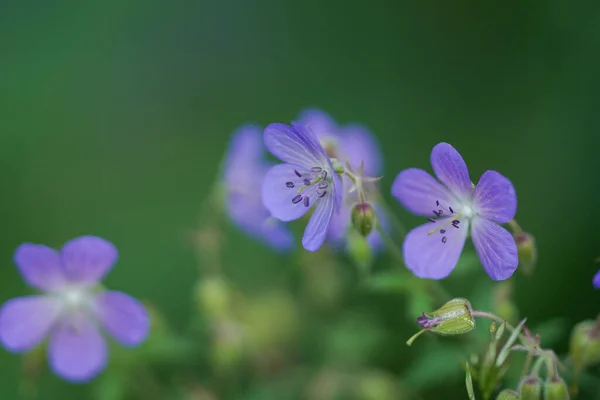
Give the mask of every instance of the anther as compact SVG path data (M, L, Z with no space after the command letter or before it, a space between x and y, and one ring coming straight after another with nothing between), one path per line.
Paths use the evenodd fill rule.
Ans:
M437 221L432 218L428 218L428 221L432 223L435 223Z
M446 243L447 239L446 235L445 237L444 235L442 238L442 243Z
M321 198L324 197L327 192L328 191L324 191L322 192L317 192L319 197Z
M323 171L322 172L322 178L324 181L327 177L327 171L325 170Z
M289 188L294 188L294 186L295 186L293 182L286 182L286 186Z
M437 199L436 202L436 206L440 206L440 203Z
M298 204L301 200L302 202L303 197L300 195L295 196L292 200L293 205L294 204Z
M299 177L303 176L302 175L299 171L295 170L294 169L295 174Z
M448 207L450 212L453 214L454 214L454 209L453 211L452 207Z
M320 173L322 170L322 168L320 167L312 167L311 170L313 173Z
M326 189L328 187L328 183L323 181L321 182L320 182L318 186L320 190L321 189Z
M446 233L446 230L445 229L441 229L440 232L442 234Z
M437 210L433 210L433 212L436 216L440 217L443 214L442 210L436 211Z
M309 179L305 178L304 181L303 180L305 186L309 186L311 185L311 181Z
M308 197L304 197L304 203L305 207L309 207L310 202L310 198L307 196Z

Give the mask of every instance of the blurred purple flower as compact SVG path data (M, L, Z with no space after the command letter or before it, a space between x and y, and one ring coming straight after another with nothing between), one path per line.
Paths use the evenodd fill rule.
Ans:
M422 278L441 279L449 275L456 265L460 256L470 229L475 248L485 270L493 280L503 280L509 278L514 272L518 264L517 248L513 236L498 224L506 223L513 219L516 212L517 200L514 188L510 181L498 172L489 170L484 173L476 186L472 184L466 164L460 154L448 143L440 143L433 148L431 155L431 164L439 182L424 170L412 168L400 172L396 178L392 188L392 193L404 207L416 214L429 217L429 222L409 232L403 244L404 259L407 266L415 275Z
M302 217L312 206L316 205L315 210L305 230L302 242L304 248L310 251L317 251L324 242L333 214L339 210L342 198L342 183L329 158L312 131L305 125L293 122L291 126L278 123L269 124L264 132L264 141L268 150L284 162L269 169L264 180L262 190L263 202L274 217L283 221L290 221Z
M277 250L289 250L294 244L292 234L281 222L274 218L264 205L260 188L267 171L271 165L264 160L264 148L262 130L257 125L247 124L237 129L231 141L224 172L224 179L227 191L227 207L229 216L242 231L265 242Z
M311 128L330 157L335 158L345 165L349 163L354 171L358 171L360 164L364 162L364 175L374 177L382 174L382 159L379 144L368 128L358 124L350 124L338 126L334 120L323 111L316 109L307 109L300 114L300 121ZM342 245L346 243L347 232L351 227L351 209L359 200L357 192L349 193L353 185L348 177L343 177L343 184L344 199L339 213L334 215L329 228L328 239L336 245ZM372 184L366 184L365 189L373 195L369 197L377 212L379 221L384 229L388 230L388 219L382 208L377 205L376 191ZM382 243L381 236L377 230L373 230L367 237L368 244L374 249L378 249Z
M14 256L15 262L27 284L45 293L15 298L5 302L0 311L0 341L8 351L23 352L32 349L48 337L48 360L54 372L68 381L79 382L89 381L105 368L107 360L107 344L101 333L101 327L116 340L127 347L142 344L149 332L149 315L141 303L126 294L116 291L104 291L97 285L117 260L118 253L114 245L99 237L85 236L68 241L60 252L45 246L26 243L18 247Z
M593 280L593 287L596 289L600 289L600 270L594 275Z

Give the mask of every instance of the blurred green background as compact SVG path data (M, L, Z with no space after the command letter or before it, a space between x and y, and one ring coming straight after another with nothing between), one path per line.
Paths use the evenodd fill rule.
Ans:
M139 1L109 0L101 2L3 2L0 17L0 90L2 191L1 300L27 293L11 259L15 247L26 241L56 246L79 235L92 234L112 240L120 249L120 261L105 283L156 305L176 333L186 331L190 314L198 314L191 300L199 262L188 237L203 223L200 210L211 189L231 133L243 122L289 122L306 106L321 107L341 123L358 121L370 127L382 145L385 161L384 194L399 171L409 167L429 168L429 150L440 141L450 142L463 154L474 180L489 168L500 171L514 182L519 200L517 219L539 242L539 265L533 278L515 275L515 296L520 312L532 325L561 316L570 325L596 315L600 294L592 290L591 279L599 266L592 261L599 255L600 165L598 154L600 90L600 4L595 1L380 1L376 2L346 1ZM347 326L362 325L369 339L351 337L350 350L373 340L359 364L387 375L406 376L423 343L407 348L404 343L417 327L407 316L405 296L358 291L352 264L342 258L336 270L345 288L337 305L315 317L305 268L300 267L308 256L298 249L294 257L278 255L228 226L223 263L231 284L251 300L272 289L289 296L298 309L301 337L292 342L295 364L317 367L332 364L347 350L323 351L327 337ZM276 376L249 373L232 399L292 399L273 382L286 386L285 370ZM45 371L38 383L39 399L89 398L88 387L68 385ZM20 356L0 351L2 399L17 399L21 380ZM467 278L459 273L444 282L452 295L470 297L476 281L491 284L480 267ZM212 373L206 361L185 369L186 377L203 385ZM465 396L459 364L458 376L440 384L446 393ZM392 202L398 217L410 227L422 222ZM382 270L399 267L384 255L376 267ZM556 343L558 352L566 351L567 329ZM436 398L435 389L426 389L422 398Z

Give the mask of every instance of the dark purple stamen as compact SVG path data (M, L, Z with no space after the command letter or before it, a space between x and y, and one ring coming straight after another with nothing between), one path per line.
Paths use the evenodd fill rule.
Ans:
M295 186L293 182L286 182L286 186L289 188L294 188L294 186Z
M327 172L325 169L322 173L322 178L324 181L327 177Z
M447 239L446 235L445 237L444 235L442 238L442 243L446 243Z
M328 191L324 191L322 192L317 192L319 197L321 198L324 197L327 192Z
M454 209L453 211L452 207L449 207L450 212L453 214L454 214Z
M312 167L311 170L313 173L320 173L322 170L322 168L320 167Z
M304 197L304 203L305 207L309 207L310 201L309 197L307 196L308 197Z
M309 179L305 178L304 181L303 180L305 186L309 186L311 185L311 181Z
M293 205L294 204L298 204L301 200L302 202L303 197L300 195L295 196L292 200Z
M299 177L302 177L302 175L299 171L295 170L294 169L295 174Z
M445 229L441 229L440 232L442 234L446 233L446 230Z
M439 206L440 204L440 203L437 199L436 201L436 206Z
M323 181L321 182L320 182L318 186L320 190L321 189L326 189L328 187L328 183L324 181Z
M436 211L437 210L433 210L433 212L436 216L440 217L443 214L442 210Z
M428 221L432 223L435 223L437 221L432 218L428 218Z

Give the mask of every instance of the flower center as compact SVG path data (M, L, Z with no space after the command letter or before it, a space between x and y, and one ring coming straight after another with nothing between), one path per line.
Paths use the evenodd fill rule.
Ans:
M435 207L432 211L439 219L428 218L428 221L432 223L438 223L442 218L447 220L448 222L441 224L434 229L428 232L428 235L438 232L442 235L441 238L442 243L446 243L449 238L445 235L447 231L446 228L452 227L458 229L462 218L469 220L475 216L476 212L470 204L461 204L460 209L456 210L451 206L442 204L443 203L436 199Z
M294 176L288 181L285 184L288 189L296 189L296 194L291 200L293 204L298 204L302 202L305 207L309 207L311 203L310 197L315 194L317 195L317 199L324 197L327 193L329 184L331 181L331 177L329 177L328 171L319 166L315 166L306 171L300 171L297 169L294 170Z
M79 287L70 287L62 290L56 293L57 296L64 309L68 312L75 312L80 311L84 309L89 306L90 302L90 294L85 288Z

